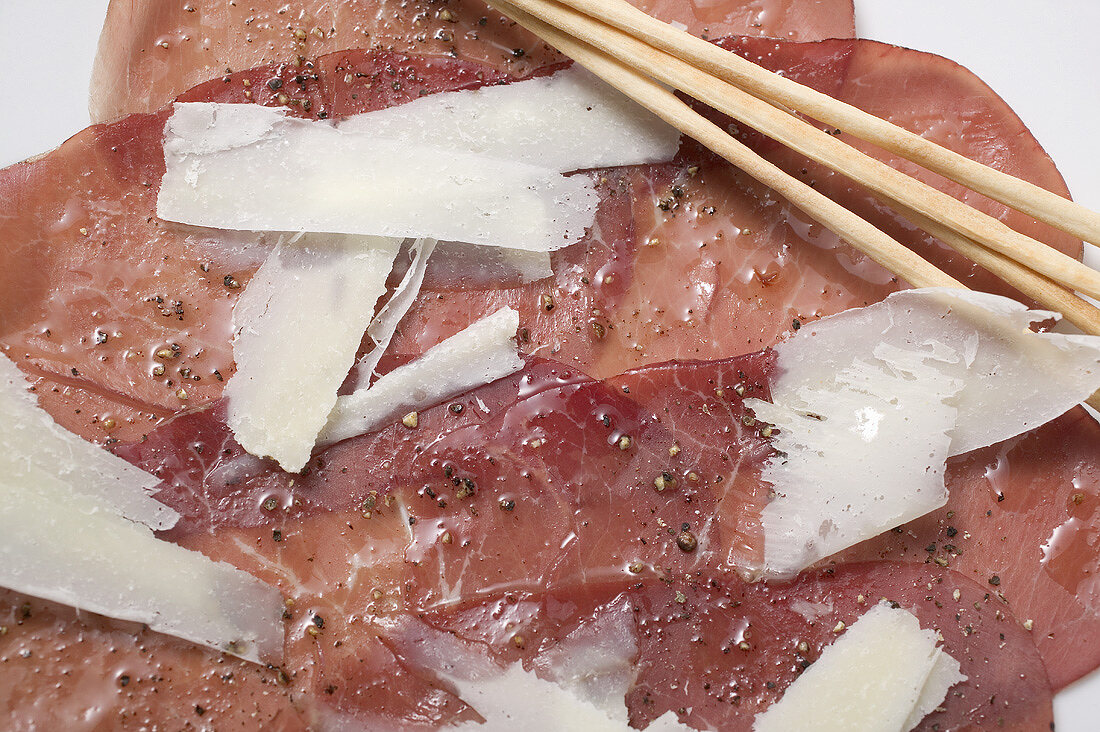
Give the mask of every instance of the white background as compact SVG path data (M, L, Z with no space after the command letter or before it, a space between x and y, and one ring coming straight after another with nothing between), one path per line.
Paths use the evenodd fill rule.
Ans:
M972 69L1012 105L1057 162L1078 202L1100 210L1100 143L1095 132L1100 100L1095 76L1100 67L1100 1L1085 0L856 0L859 35L945 55ZM3 71L4 100L0 106L0 166L49 150L87 125L87 86L98 33L107 0L0 0L0 67ZM1059 732L1083 732L1094 728L1096 712L1100 712L1100 674L1060 694L1055 706Z

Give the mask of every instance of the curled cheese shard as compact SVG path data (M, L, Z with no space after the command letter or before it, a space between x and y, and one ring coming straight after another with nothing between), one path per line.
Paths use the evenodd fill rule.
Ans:
M298 231L403 237L424 237L535 251L552 251L579 241L593 223L599 198L588 175L565 176L546 167L342 130L331 123L286 117L285 111L252 104L178 103L167 123L164 146L166 168L157 200L157 215L162 219L200 226L238 230Z
M356 131L379 137L462 151L509 160L520 161L562 172L591 168L662 162L675 156L680 142L677 130L577 65L549 76L475 89L434 94L397 106L350 117L337 125L343 132Z
M759 418L779 428L772 445L778 453L765 464L762 479L773 487L774 497L763 510L764 565L749 568L770 575L789 576L823 558L942 506L948 500L943 478L947 457L1020 434L1063 413L1100 388L1100 338L1031 332L1030 323L1051 317L1002 297L980 293L932 289L900 292L873 306L847 311L802 328L797 335L777 347L779 373L772 385L772 402L745 400Z
M765 572L786 576L838 551L942 506L948 499L943 477L956 411L947 401L958 394L962 384L939 369L941 362L929 355L929 362L882 345L871 358L857 360L824 382L791 390L783 388L773 403L747 400L757 417L779 428L772 444L778 454L766 463L762 478L773 487L775 495L763 512Z
M401 241L389 238L308 234L289 244L280 244L255 273L234 307L234 358L237 370L227 385L228 423L240 445L253 455L274 458L284 470L295 473L304 467L336 401L338 389L347 376L396 257Z
M408 269L392 295L367 327L367 334L375 345L359 360L357 389L368 387L379 362L389 345L401 320L415 302L423 282L429 260L437 245L435 239L418 239L411 247L412 258Z
M159 479L57 425L47 412L38 406L18 368L7 356L0 355L0 412L4 425L0 446L0 474L6 486L13 490L34 490L36 486L49 487L60 494L73 493L92 501L103 510L157 530L170 529L180 517L176 512L153 498L152 494L160 483Z
M417 359L384 375L368 388L361 388L338 399L325 428L318 439L318 446L332 444L368 432L405 413L430 406L456 395L516 372L523 367L524 361L518 354L515 338L519 323L518 311L505 307L476 322L430 349Z
M952 372L965 378L963 390L952 402L958 410L957 423L952 431L951 456L996 443L1035 428L1068 411L1100 389L1100 337L1033 332L1029 326L1061 317L1054 313L1032 310L1009 298L972 291L932 288L898 292L879 303L825 318L801 328L797 336L777 347L782 374L778 383L781 389L820 382L822 375L846 367L854 354L866 353L879 342L905 350L936 345L956 351L962 356Z
M937 645L937 636L933 630L922 630L918 619L906 610L879 604L870 609L847 629L841 637L824 649L819 659L789 686L780 700L755 718L753 732L788 732L792 730L812 730L824 732L908 732L943 701L950 687L966 679L960 672L960 664Z

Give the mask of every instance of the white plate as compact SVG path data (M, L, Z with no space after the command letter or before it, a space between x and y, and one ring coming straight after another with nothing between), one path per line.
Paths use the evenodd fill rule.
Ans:
M1100 98L1092 77L1100 67L1100 44L1095 41L1100 22L1100 4L1093 0L964 0L856 0L859 35L942 54L974 70L1012 105L1057 162L1077 200L1093 208L1100 208L1100 142L1094 132L1094 120L1100 116ZM6 165L50 149L87 125L87 90L92 56L107 2L103 0L53 0L35 3L0 0L0 68L4 71L6 91L0 113L0 165ZM1100 674L1096 674L1057 696L1055 709L1059 732L1082 732L1093 729L1100 706ZM1096 249L1090 253L1094 266L1100 262Z

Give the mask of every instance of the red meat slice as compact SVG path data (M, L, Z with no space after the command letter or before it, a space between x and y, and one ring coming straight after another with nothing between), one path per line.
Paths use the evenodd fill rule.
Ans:
M303 715L303 688L346 713L362 714L366 705L396 716L441 719L469 713L437 683L403 665L382 622L412 606L453 613L450 600L490 614L524 592L580 593L585 583L600 578L609 593L657 567L679 571L723 559L715 550L747 552L759 486L721 456L739 449L756 461L765 449L744 423L733 389L767 383L730 365L654 367L600 385L570 371L578 367L602 377L668 357L719 357L768 346L796 321L879 299L898 284L753 184L689 143L674 164L606 173L604 206L591 242L555 255L555 279L530 285L458 292L438 282L427 290L402 332L401 349L411 355L505 302L521 306L526 350L549 346L563 382L523 401L521 426L545 424L568 439L531 448L501 413L481 414L472 401L457 416L445 405L422 416L422 435L455 425L437 444L422 446L400 426L332 448L301 477L273 475L264 464L234 453L212 410L186 414L156 432L136 459L167 461L165 477L192 469L204 492L168 488L167 499L187 516L175 539L255 572L294 597L285 690L275 669L240 682L257 714L290 726ZM13 243L0 257L0 345L34 376L41 401L61 423L90 438L135 439L182 406L214 402L231 370L228 318L233 299L257 263L256 242L242 236L237 249L209 245L210 233L162 224L152 217L164 113L89 129L51 155L0 172L0 239ZM999 521L991 533L976 514L970 547L949 561L986 584L996 569L1010 609L1032 624L1053 678L1062 684L1096 665L1095 648L1071 649L1072 638L1094 627L1090 580L1095 570L1096 475L1094 423L1078 442L1054 430L1022 437L993 476L1006 499L987 508ZM969 75L941 59L867 43L749 45L740 48L770 54L799 78L855 96L874 83L888 91L917 66L928 69L925 101L906 110L915 121L948 109L977 121L961 136L944 121L928 134L946 134L978 157L985 153L1062 192L1055 169L1011 112ZM304 73L272 66L210 83L190 97L245 101L279 102L266 80L278 74L298 114L338 114L400 101L389 92L458 88L501 79L496 71L464 62L350 52L323 59ZM41 627L19 617L22 599L10 595L0 606L16 630L0 638L0 657L27 663L29 679L84 658L143 659L126 627L44 605ZM176 641L143 633L141 642L175 649L149 677L177 679L179 686L112 687L103 708L184 720L214 692L201 685L229 662ZM985 551L1017 524L1000 512L1016 495L1027 496L1028 539L1012 544L1031 561ZM472 558L460 575L490 585L503 600L455 595L451 559L465 549ZM612 480L602 493L567 489L586 450ZM528 502L555 528L545 536L519 500L511 512L500 509L536 467L541 488ZM408 499L413 526L377 490L378 474L352 469L359 464L381 467ZM955 467L952 484L983 487L990 454ZM937 520L888 556L910 557L947 531ZM583 416L608 406L611 426L571 420L530 405L540 400ZM1059 490L1027 493L1015 486L1035 481L1031 467L1059 477ZM347 91L376 74L401 81L372 96ZM674 541L684 522L699 543L695 553L683 553ZM402 550L411 529L422 564L407 567ZM652 480L670 471L677 490L656 493ZM377 684L380 669L403 691L398 700ZM30 717L33 699L7 697L4 703ZM762 140L758 147L798 172L798 164ZM469 450L476 434L492 437L492 449ZM1013 141L1012 151L987 146L1000 134ZM648 543L628 552L622 540L641 537ZM202 708L226 708L233 701L222 696ZM441 486L452 492L445 508L438 505ZM1046 237L1075 254L1079 244ZM717 528L705 520L716 510L724 520ZM625 425L632 449L617 446ZM474 495L458 498L468 476ZM707 431L724 420L731 433ZM589 471L586 487L602 485ZM703 410L698 395L714 394ZM822 175L820 187L840 186ZM223 472L212 482L205 467Z
M699 728L749 730L754 716L778 699L803 669L837 636L838 621L849 625L883 597L916 614L923 627L937 629L944 638L943 648L957 660L968 680L951 688L941 710L925 717L918 730L1001 729L1028 730L1048 729L1052 721L1051 693L1044 666L1027 634L999 599L979 584L934 566L876 563L844 565L830 571L809 573L789 585L745 584L734 581L697 581L651 584L634 603L639 630L640 658L638 679L628 698L632 723L640 726L670 709L687 709L686 721ZM691 676L680 673L685 668L693 669Z
M457 57L489 64L500 71L523 75L545 63L561 60L558 55L477 0L454 0L444 5L424 0L295 0L291 2L226 3L203 0L180 4L145 0L111 0L101 37L93 75L90 104L93 121L110 121L131 113L154 111L193 86L230 72L270 64L304 63L334 52L357 48L381 48L442 58ZM763 35L800 41L854 36L853 0L638 0L635 4L664 20L682 23L692 31L714 38L735 34Z
M62 424L91 439L133 439L166 414L217 398L231 370L229 317L233 299L265 251L252 238L164 224L153 217L154 190L162 169L159 141L164 112L86 130L50 155L0 172L0 199L9 215L0 222L0 237L15 244L1 255L0 343L25 369L39 376L42 401ZM888 274L698 146L687 143L674 164L600 173L604 204L589 241L554 256L555 278L536 283L454 290L454 283L432 279L393 347L414 355L504 304L520 309L525 350L543 352L599 378L667 358L725 358L767 347L799 321L875 301L899 286ZM889 99L915 68L925 68L920 95L913 94L905 115L917 129L931 114L945 117L929 134L1063 192L1052 164L1009 109L966 72L940 58L866 42L799 44L742 40L741 52L787 69L791 75L832 92L870 97L872 86ZM472 62L349 51L327 57L307 68L267 67L218 79L188 93L185 98L278 104L281 94L294 113L331 116L372 109L429 93L501 80L500 73ZM854 193L832 191L875 219L885 216ZM1044 238L1076 255L1081 245L1053 235ZM922 241L898 223L885 223L906 241ZM762 150L783 159L773 144L756 139ZM963 264L947 267L961 278L973 269ZM943 253L930 248L930 257L943 263ZM990 140L1011 140L1012 150ZM969 281L989 286L978 273Z
M985 586L933 564L911 563L879 570L846 565L806 575L792 584L744 584L722 569L731 544L751 531L751 522L724 533L721 524L761 499L756 469L768 447L747 423L738 392L765 396L771 359L765 354L724 362L657 365L599 383L552 362L532 362L522 374L479 388L458 400L422 411L416 431L398 425L333 446L314 459L307 474L293 477L239 452L212 407L178 417L119 453L166 479L163 500L184 513L184 522L169 535L176 541L255 573L289 597L285 669L248 672L249 683L270 683L261 714L309 715L321 707L363 719L369 714L438 721L469 712L427 672L409 663L394 632L409 614L490 648L500 661L525 660L567 635L587 612L627 590L635 607L642 674L630 698L634 721L643 723L668 709L691 708L691 721L747 728L751 716L776 698L798 671L792 637L807 640L803 658L811 662L839 619L852 622L857 597L896 599L943 633L975 685L957 689L940 721L1005 719L1010 725L1049 718L1049 690L1033 639L1011 616L1022 606L1009 586ZM205 684L214 654L145 633L142 640L169 649L160 683L175 683L180 701L162 714L189 714L193 706L221 710L221 692ZM10 642L48 659L101 654L108 621L86 618L87 630L74 631L75 617L53 608L38 635L16 628ZM102 702L112 710L150 703L141 695ZM986 475L985 464L954 466L961 477ZM751 648L724 651L738 631ZM1035 468L1057 475L1058 457ZM1064 452L1081 462L1080 445L1068 444ZM1027 517L1035 525L1052 519L1037 510ZM1074 464L1078 476L1092 476L1095 468ZM819 618L808 617L823 603L833 605ZM55 635L80 639L55 648ZM975 530L974 543L995 538ZM11 700L20 715L34 712Z
M447 655L447 651L414 648L417 643L440 648L453 636L485 646L502 663L519 662L545 673L552 662L572 654L584 655L585 645L574 638L597 630L618 645L603 648L605 666L626 661L634 673L626 698L632 725L643 727L670 710L694 728L749 731L756 715L770 706L839 633L880 600L893 603L915 614L923 627L940 631L944 649L959 661L968 680L953 687L939 710L926 717L918 730L1008 729L1017 730L1048 729L1052 718L1051 691L1044 666L1030 637L999 598L958 573L937 566L869 561L808 573L792 583L746 583L727 573L641 578L624 591L589 584L581 594L508 594L498 602L426 613L419 617L443 635L393 639L396 647L411 659Z

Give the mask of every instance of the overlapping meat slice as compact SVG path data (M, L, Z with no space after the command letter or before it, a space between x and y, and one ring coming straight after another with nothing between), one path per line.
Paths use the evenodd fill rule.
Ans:
M876 301L902 286L891 274L820 226L781 198L689 140L672 164L639 169L623 182L631 191L634 226L628 284L611 308L590 306L576 280L563 280L563 271L543 292L554 304L571 306L570 320L543 314L528 328L535 342L550 344L554 358L572 363L599 378L665 359L719 359L768 347L803 322ZM964 153L1060 193L1067 190L1052 162L1013 112L975 76L944 58L866 41L830 41L799 45L744 38L724 45L787 76L882 115ZM898 218L840 176L831 175L771 141L739 130L744 140L796 176L802 177L976 289L1013 295L1005 285ZM500 303L523 304L523 293L496 289L485 306L472 303L468 293L441 292L415 307L402 348L412 352L470 322L456 315L472 308L485 315ZM1079 258L1081 242L925 172L922 177L1031 235ZM595 284L607 285L603 272Z
M211 411L182 416L157 432L178 465L222 470L221 484L170 494L190 522L174 538L251 570L295 596L287 679L352 714L368 705L416 718L439 719L467 713L459 701L429 679L403 670L379 621L412 606L430 607L442 617L469 602L489 613L527 592L612 588L652 571L712 562L714 544L733 547L749 524L723 535L705 520L717 508L723 517L754 500L754 484L716 486L700 448L722 463L723 443L747 450L736 408L724 406L733 437L699 443L691 420L702 393L734 403L724 389L738 387L736 370L711 377L697 364L693 375L681 368L652 369L602 385L573 376L533 399L592 417L597 406L611 406L598 439L576 438L585 421L527 410L518 424L532 432L529 442L501 414L480 415L477 400L464 402L458 415L444 404L421 423L458 428L424 451L402 426L332 448L303 476L276 475L264 464L230 451ZM23 367L39 374L38 392L58 421L91 438L108 433L130 439L148 431L149 419L217 398L229 370L228 315L233 297L258 261L250 239L231 249L202 243L211 233L166 227L151 217L163 116L154 114L87 131L50 156L4 171L0 187L5 213L0 232L8 243L0 299L0 341ZM603 217L590 243L556 255L553 281L462 292L436 281L405 326L401 344L410 356L503 303L521 305L526 349L550 349L557 358L604 376L666 357L714 357L746 352L771 343L796 321L878 299L898 284L707 153L687 145L675 164L608 173ZM451 70L459 69L454 87L498 80L497 72L448 60L423 61L389 54L345 53L302 69L268 67L214 82L195 92L200 98L287 103L298 113L346 113L440 88ZM1012 609L1038 629L1043 615L1025 610L1031 599L1058 601L1046 614L1055 637L1041 641L1054 680L1067 681L1096 662L1069 658L1070 638L1061 624L1083 631L1094 623L1088 579L1093 571L1092 443L1068 443L1058 465L1068 479L1089 482L1052 511L1039 507L1027 515L1041 535L1018 545L1029 551L1064 526L1047 548L1048 568L1068 591L1058 594L1020 572L1000 585ZM928 109L951 108L936 89L982 91L968 75L940 60L869 43L755 46L816 85L853 92L918 62L936 70ZM957 138L980 153L982 140L1008 131L1021 146L1006 158L1024 173L1061 191L1053 167L1003 104L985 97L975 134ZM75 633L78 641L63 643L67 659L96 655L115 643L94 618L90 630L71 630L76 616L65 616L19 648L44 657L55 634ZM631 480L615 484L640 500L624 506L621 494L550 490L593 447L603 457L592 464ZM510 492L527 482L522 464L539 467L542 490L528 504L558 528L556 546L537 530ZM182 687L198 688L214 660L191 648L171 671ZM360 460L391 477L400 471L402 500L388 506L373 474L351 469ZM1039 432L1033 450L1010 456L1006 465L1050 454L1060 435ZM409 684L406 707L376 684L380 670ZM532 444L542 423L572 435L562 444ZM458 577L485 584L500 598L464 597ZM274 694L269 713L299 719L286 691ZM986 466L969 465L953 482L982 484ZM423 562L410 570L399 550L411 536ZM506 444L470 451L479 434L494 435ZM680 529L694 535L696 552L684 552L675 540ZM639 533L652 541L629 553L621 542ZM671 472L676 491L656 491L655 480ZM502 635L515 655L523 652L511 631ZM516 539L531 543L531 556L516 555ZM108 708L130 708L121 694ZM980 572L1006 557L972 565ZM589 511L604 523L583 525ZM995 534L970 530L985 543ZM6 613L23 599L7 598Z
M939 710L926 717L917 730L993 729L1044 730L1051 724L1051 694L1044 667L1028 635L998 598L959 574L932 567L881 562L845 565L829 571L808 573L792 584L744 584L728 578L703 578L649 586L634 597L640 657L638 678L628 697L632 720L638 727L670 709L688 710L682 717L696 728L749 730L754 716L778 699L803 669L816 660L822 648L874 604L884 599L914 613L925 627L941 632L945 651L959 661L968 680L953 687Z
M90 105L93 121L109 121L131 113L156 110L189 88L226 73L269 64L302 64L330 53L358 48L378 48L443 58L454 57L483 62L509 74L523 75L542 65L561 60L555 52L477 0L451 0L447 3L389 0L295 0L291 2L226 3L200 0L184 3L165 3L154 0L111 0L101 37L92 82ZM638 0L634 3L657 17L685 25L693 32L714 38L735 34L761 35L798 40L851 37L854 33L853 0Z
M296 521L337 511L401 510L409 522L410 599L419 607L448 605L487 593L578 586L659 566L667 570L725 562L724 538L715 513L725 498L732 507L730 518L759 500L756 470L770 449L746 415L738 393L764 394L773 358L764 353L696 368L647 370L604 384L553 362L535 360L521 373L475 390L461 398L420 411L415 430L396 423L380 431L341 443L317 455L302 475L290 475L244 453L232 439L217 406L182 415L155 430L146 440L117 448L118 453L166 482L159 498L184 516L170 536L184 543L193 535ZM691 384L690 408L675 413L668 407L678 402Z
M266 250L251 237L165 225L153 217L153 196L162 166L158 147L163 113L89 129L45 157L0 173L0 192L7 216L0 220L0 235L7 243L0 301L0 341L15 360L44 378L39 389L46 405L64 425L92 439L135 437L162 415L216 398L231 370L229 314L233 299ZM874 301L899 286L889 275L770 193L694 144L686 142L677 160L668 165L615 169L598 174L604 203L589 241L554 255L554 278L524 285L499 282L460 289L454 279L431 278L393 345L399 352L418 353L505 304L521 311L524 350L544 353L599 377L670 358L720 358L765 348L800 321ZM788 75L858 101L893 100L900 80L923 68L923 85L894 116L920 130L930 117L943 118L927 133L1063 192L1056 170L1011 111L968 73L939 58L865 42L786 43L745 40L738 43L741 52L787 70ZM498 70L467 61L348 51L302 67L270 66L227 76L190 91L185 99L285 104L296 114L329 117L376 109L429 93L506 80ZM909 242L923 240L831 177L820 183ZM1080 245L1044 231L1042 237L1076 254ZM763 152L785 158L773 145L755 138ZM973 274L969 264L947 266L958 276ZM930 257L943 263L943 251L925 244ZM975 273L968 281L988 287L989 279Z
M263 684L261 713L295 720L336 713L369 722L397 718L433 724L470 715L463 702L404 649L409 623L422 621L482 647L501 662L521 661L548 670L540 654L552 654L588 617L628 600L640 674L628 698L633 721L643 723L670 709L692 709L688 721L746 730L754 713L770 703L831 638L837 620L847 621L884 596L914 610L925 625L939 628L974 684L957 689L940 721L1002 716L1010 723L1049 716L1049 689L1029 633L1018 625L996 594L935 565L865 565L813 573L791 584L746 584L722 567L726 557L714 546L727 540L712 526L755 500L738 485L760 486L753 474L768 446L745 421L738 392L766 394L767 355L721 363L667 364L599 383L551 362L534 362L521 375L480 388L458 400L422 412L415 431L399 424L322 452L303 476L290 476L241 454L216 423L213 407L180 417L119 452L165 478L170 487L162 498L186 515L173 540L246 569L274 585L289 599L284 669L248 670L238 683ZM209 654L168 639L152 639L167 660L128 696L89 682L104 713L143 714L153 689L175 688L177 699L161 713L172 720L202 706L210 724L220 723L233 685L216 685ZM119 669L137 663L108 621L48 609L43 629L13 625L6 638L12 651L30 650L26 667L33 674L36 658L67 660L103 652L113 641ZM17 716L36 712L14 698L8 702ZM63 702L79 707L84 697Z

